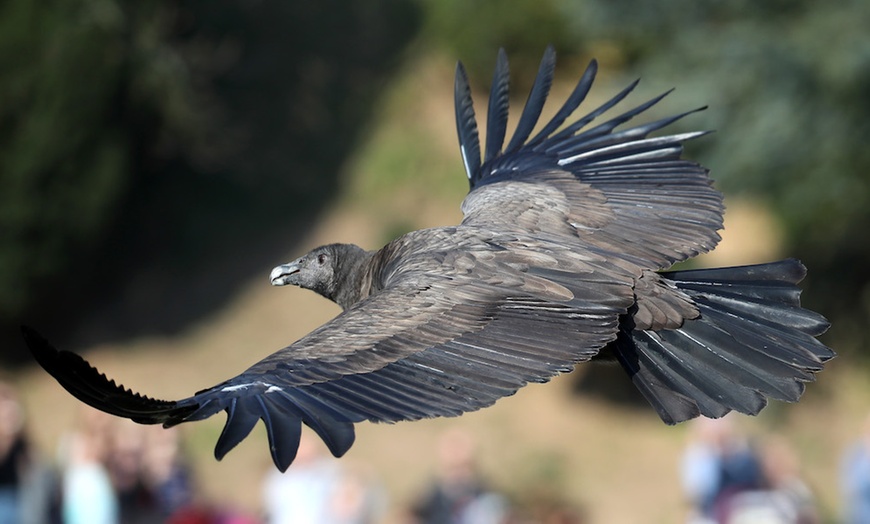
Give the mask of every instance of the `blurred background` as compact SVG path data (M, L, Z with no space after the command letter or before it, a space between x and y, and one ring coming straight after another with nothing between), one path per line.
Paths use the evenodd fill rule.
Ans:
M37 484L54 517L75 521L63 501L64 485L78 464L101 465L106 496L125 521L160 522L178 508L197 508L200 516L253 521L282 510L271 505L285 486L273 478L264 435L257 430L219 465L210 455L223 417L180 428L170 440L111 420L99 422L30 362L17 328L23 322L38 328L59 346L80 352L120 383L159 398L178 398L217 383L303 335L339 311L313 293L268 286L268 270L319 244L344 240L374 249L407 230L456 223L467 187L456 144L452 91L454 62L461 59L468 69L481 116L498 47L505 47L512 62L513 115L518 114L547 43L560 53L552 105L564 100L591 57L602 64L591 102L603 100L639 76L643 80L626 108L676 86L648 119L710 105L673 128L718 131L691 144L687 155L710 168L729 206L721 247L695 265L743 264L798 256L809 268L803 304L826 315L834 326L822 339L840 354L797 405L772 404L759 418L729 417L722 424L667 427L637 397L620 371L582 368L545 386L532 386L486 410L456 419L358 427L357 443L340 465L343 500L361 504L370 522L427 522L426 504L437 506L439 481L459 475L482 502L477 522L682 522L712 512L699 464L725 463L722 449L752 450L753 491L774 492L782 477L798 483L806 522L841 522L846 516L851 477L870 493L870 473L846 467L869 459L853 444L869 431L870 393L867 323L870 319L870 147L870 11L864 2L640 0L338 1L197 0L133 3L115 0L7 1L0 4L0 382L8 410L0 454L15 465L0 481L0 500L25 478ZM160 493L185 494L182 501L162 505Z

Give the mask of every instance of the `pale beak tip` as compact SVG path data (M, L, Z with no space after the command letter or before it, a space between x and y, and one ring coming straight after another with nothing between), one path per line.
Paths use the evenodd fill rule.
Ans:
M299 269L297 265L293 264L286 264L275 267L270 274L270 281L273 286L282 286L289 283L289 276L294 273L298 272Z

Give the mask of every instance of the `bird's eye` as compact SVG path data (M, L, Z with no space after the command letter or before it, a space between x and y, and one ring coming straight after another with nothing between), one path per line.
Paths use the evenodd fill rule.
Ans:
M323 265L325 263L326 259L326 255L324 254L319 254L317 258L317 261L319 265Z

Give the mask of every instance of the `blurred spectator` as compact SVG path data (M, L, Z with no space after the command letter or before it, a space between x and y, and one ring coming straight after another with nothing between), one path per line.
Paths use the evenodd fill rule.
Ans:
M15 392L11 386L0 383L0 524L16 524L21 520L20 513L20 493L22 481L22 472L27 460L27 446L23 436L23 414Z
M0 381L0 524L42 524L56 520L56 478L52 471L39 461L26 436L24 412L15 389L10 385Z
M380 509L376 495L362 477L346 471L338 461L325 455L318 440L304 431L295 460L285 474L272 469L264 484L264 505L268 523L275 524L364 524L376 522Z
M111 416L86 407L81 422L81 429L66 437L61 448L66 466L63 487L63 518L65 523L109 523L122 522L126 524L250 524L254 521L244 515L196 502L193 477L181 451L180 433L177 428L164 429L158 426L145 426Z
M767 489L771 498L771 505L775 507L780 517L779 521L768 520L771 522L780 522L794 524L814 524L820 522L820 517L816 508L816 503L811 490L801 477L799 460L793 448L785 441L781 439L773 439L764 445L763 454L763 466Z
M114 419L113 422L109 450L104 460L118 499L121 522L128 524L158 522L160 517L153 494L143 480L143 464L146 451L146 431L151 430L161 431L160 427L147 427L122 419Z
M848 449L843 458L841 469L841 481L844 500L845 524L864 524L870 522L870 415L864 422L863 435Z
M159 514L164 517L168 517L192 505L194 500L194 493L191 472L181 453L180 434L177 427L165 429L156 425L148 428L141 472L142 480L152 494L155 506Z
M694 439L688 446L682 459L682 476L684 489L694 507L695 513L692 518L697 522L728 522L731 499L739 493L761 489L765 486L761 461L748 439L735 430L731 416L718 419L700 418L694 421Z
M119 419L115 423L111 448L107 458L107 464L119 499L121 520L127 524L162 522L174 514L192 505L194 497L191 473L180 452L180 434L177 428L165 429L159 426L145 426Z
M119 504L105 463L111 441L112 417L90 408L82 407L83 415L80 429L68 436L62 444L61 452L65 455L65 470L63 476L62 513L65 524L113 524L120 521Z
M521 509L522 517L512 514L505 522L529 524L582 524L586 522L585 512L582 508L578 507L573 504L561 499L553 499L555 500L533 502L531 506Z
M147 504L139 509L139 522L156 522L168 524L255 524L257 521L243 514L197 500L193 473L182 451L180 430L176 427L165 429L159 426L144 426L144 438L142 454L139 460L138 486L146 496ZM143 515L148 515L150 520L143 520Z
M694 440L688 446L683 458L682 473L684 488L695 507L695 513L690 518L691 523L743 524L814 524L820 522L811 491L801 478L797 456L785 440L772 439L759 449L735 429L731 416L719 420L699 419L694 422Z
M507 501L500 495L488 489L478 471L476 461L476 446L471 436L459 430L446 433L442 438L438 448L439 468L438 476L428 491L413 510L414 517L422 524L497 524L505 522L508 517Z
M740 492L730 499L727 515L727 520L721 521L730 524L816 524L820 521L812 494L808 487L800 478L797 457L789 445L783 440L775 439L763 447L762 459L765 484L764 489Z

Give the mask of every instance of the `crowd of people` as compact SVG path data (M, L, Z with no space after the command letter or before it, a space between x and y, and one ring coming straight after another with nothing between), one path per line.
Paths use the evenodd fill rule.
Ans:
M823 521L812 491L802 478L797 453L783 440L772 436L755 442L739 429L732 416L714 420L701 418L693 422L693 436L683 455L681 470L684 491L692 506L689 524L816 524ZM867 418L864 433L844 455L840 464L842 500L842 517L844 524L870 524L870 418Z
M30 444L21 403L14 388L0 381L0 524L151 524L372 524L383 521L388 512L386 495L372 473L331 457L315 437L304 432L294 464L283 474L271 468L263 480L261 510L256 516L209 505L197 491L194 476L184 456L178 429L140 425L82 406L75 426L61 438L54 461L42 456ZM478 466L476 442L469 434L457 430L443 434L437 452L438 466L432 480L413 505L397 517L407 524L501 524L522 522L506 496L488 486ZM559 524L580 524L579 514L564 506L548 508L532 521Z
M719 419L699 419L694 422L694 437L685 451L681 470L684 490L694 508L689 520L693 524L719 524L762 522L776 524L814 524L820 522L811 491L801 479L796 456L783 441L772 441L761 444L754 443L736 428L732 416Z
M28 438L23 411L16 392L10 385L0 382L0 524L114 524L118 523L133 524L168 523L178 524L252 524L258 521L201 505L197 497L193 477L181 451L179 432L174 429L165 430L158 426L141 426L83 406L76 427L62 437L58 447L56 461L49 460L34 450Z
M84 407L76 427L62 438L55 461L45 459L29 443L23 408L14 388L0 381L0 524L113 524L117 523L222 524L322 524L369 524L380 522L387 513L387 498L372 474L331 458L313 438L303 438L295 462L285 474L272 470L263 481L262 513L255 516L207 505L198 495L195 480L183 454L178 430L138 425ZM822 521L812 491L801 478L797 456L785 441L770 437L756 443L739 430L732 418L695 420L681 465L682 486L691 506L690 524L815 524ZM488 485L478 466L475 440L460 430L444 433L437 448L438 466L429 485L401 517L406 524L510 524L517 523L578 524L584 521L582 512L566 504L520 510L512 505L509 497ZM845 455L841 466L845 524L870 523L870 417L864 434Z
M263 507L267 524L327 523L332 524L371 524L382 521L386 513L386 498L367 472L356 470L327 455L320 444L303 436L295 461L285 474L271 471L265 482ZM393 515L393 519L405 524L581 524L580 514L564 504L551 504L545 507L520 512L509 503L508 497L488 485L479 467L476 442L470 434L460 430L452 430L441 436L436 450L437 470L431 481L414 503L399 515Z
M385 501L376 482L370 481L366 472L352 469L330 456L312 435L305 433L301 439L295 460L285 474L273 468L265 479L263 493L264 516L269 524L314 523L355 524L372 524L380 521L383 514Z

